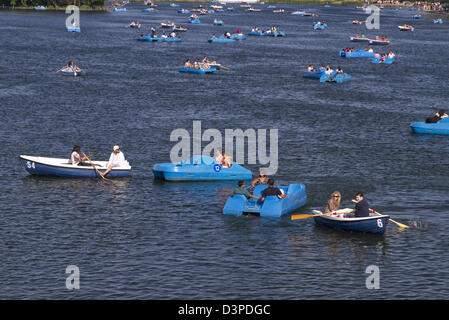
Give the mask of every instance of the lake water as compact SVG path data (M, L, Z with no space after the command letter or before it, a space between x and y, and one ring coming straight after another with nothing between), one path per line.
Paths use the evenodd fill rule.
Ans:
M354 19L365 20L366 14L354 7L283 6L289 12L302 7L317 14L329 24L324 31L314 31L311 23L318 18L295 16L266 9L261 12L247 12L236 4L233 12L200 16L201 25L187 24L188 15L179 14L166 3L159 3L158 13L143 13L141 4L130 4L126 13L81 13L81 33L68 33L65 29L65 12L0 11L0 104L2 153L0 236L0 299L359 299L448 299L449 237L447 227L449 210L448 137L411 134L409 124L423 120L441 108L446 108L449 95L447 53L449 48L447 23L433 25L432 16L424 13L421 20L411 20L414 13L402 8L398 13L382 11L379 31L348 23ZM316 226L312 218L292 221L289 214L279 219L222 215L222 209L227 195L236 182L168 183L153 180L152 165L170 160L170 134L176 127L192 131L193 120L202 120L202 129L279 129L279 170L275 176L276 184L304 183L307 189L308 203L293 214L322 210L333 190L340 190L343 196L342 207L353 207L351 200L358 191L364 192L371 208L413 227L401 232L391 221L383 237L340 232ZM21 154L55 157L68 157L74 144L79 144L86 153L98 152L94 159L107 159L117 143L133 167L132 177L109 183L96 179L67 179L28 176L18 158ZM340 48L364 46L349 41L350 36L364 32L369 37L386 35L393 43L387 47L375 47L382 53L392 50L398 55L393 65L374 65L368 60L339 58ZM152 43L136 41L138 34L169 19L188 27L181 43ZM225 45L207 43L208 37L238 28L247 34L253 26L268 28L274 25L288 34L285 38L255 37ZM339 66L353 78L351 82L339 85L302 78L308 64ZM196 59L206 55L232 70L205 76L178 73L187 58ZM75 79L54 73L71 59L88 73ZM80 290L66 289L66 266L75 264L80 270ZM376 264L380 271L380 290L366 289L367 266ZM136 18L144 25L141 31L124 27ZM400 32L396 26L406 23L415 25L415 32ZM226 25L219 27L211 25L214 17L221 17ZM256 175L261 165L244 165ZM185 9L198 4L184 4Z

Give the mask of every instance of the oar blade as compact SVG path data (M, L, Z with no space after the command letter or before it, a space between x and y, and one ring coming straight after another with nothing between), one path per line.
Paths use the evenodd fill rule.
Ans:
M301 214L299 215L293 215L291 216L291 220L303 219L315 216L317 215L311 214Z
M403 229L410 228L410 227L404 224L398 222L394 220L393 220L390 218L389 220L394 223L398 226L400 230Z

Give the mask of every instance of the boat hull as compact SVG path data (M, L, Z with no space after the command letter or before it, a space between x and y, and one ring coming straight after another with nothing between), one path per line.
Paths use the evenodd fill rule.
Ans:
M445 118L435 123L415 122L411 124L411 128L414 133L427 134L448 135L449 135L449 118Z
M154 165L153 172L155 178L170 181L205 181L228 180L249 180L253 177L251 171L235 163L229 169L216 164L213 158L202 156L196 156L190 159L176 163L162 163Z
M389 41L375 40L371 40L370 39L369 44L374 45L387 45L391 43Z
M314 30L324 30L327 26L327 24L316 23L315 25L314 23Z
M330 75L324 73L320 78L320 82L322 83L327 82L332 82L339 83L339 84L351 81L352 77L349 75L345 73L343 74L336 74L336 71L335 71ZM332 76L332 80L331 78Z
M145 35L147 36L141 36L136 40L140 41L155 42L162 42L163 40L163 38L157 37L153 37L149 35Z
M67 27L67 31L70 32L81 32L80 28L78 27Z
M276 217L278 218L295 210L305 205L307 198L305 185L301 184L291 184L287 187L278 187L286 193L290 197L281 199L275 196L266 197L264 203L257 199L252 198L248 199L243 195L235 195L228 198L223 209L223 214L232 215L239 215L250 214L268 217ZM254 190L253 195L260 197L263 190L268 187L264 185L257 185Z
M348 232L354 232L376 234L384 234L389 220L389 216L385 215L381 215L363 218L342 218L334 216L318 216L314 217L315 223L319 225L334 229L340 230Z
M321 77L324 73L324 71L313 71L311 72L305 72L303 76L304 78L315 79L320 79Z
M210 73L211 74L215 74L217 70L216 68L203 69L187 68L183 67L178 71L182 73L200 74L206 74Z
M394 58L386 58L382 63L380 59L376 57L377 58L373 58L372 61L373 64L392 64L394 62Z
M74 178L99 178L100 176L96 170L91 165L87 166L76 166L69 164L68 159L48 158L20 155L20 159L25 169L29 174L34 175L50 176ZM123 168L117 168L112 169L108 174L106 178L126 177L130 175L131 167ZM93 161L99 171L103 173L106 169L106 162Z
M364 50L358 50L354 52L347 51L349 52L340 51L340 56L347 58L373 58L375 54L374 52L368 52Z
M208 40L208 42L213 43L232 43L236 41L235 39L231 38L220 37L218 38L212 38Z
M370 42L371 40L367 38L359 38L351 37L350 40L352 42Z

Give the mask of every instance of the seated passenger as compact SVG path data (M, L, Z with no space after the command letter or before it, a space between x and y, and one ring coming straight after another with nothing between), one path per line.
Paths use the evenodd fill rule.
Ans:
M448 115L446 114L444 109L441 109L431 117L427 118L425 122L428 123L436 123L442 119L448 117Z
M255 186L258 185L267 185L268 181L268 177L265 174L264 170L262 169L261 168L259 172L260 172L258 177L251 182L251 190L254 190Z
M331 199L328 200L324 213L329 213L337 211L340 207L341 197L341 193L338 191L334 191L332 194Z
M265 189L264 189L262 193L262 197L259 199L263 202L267 196L276 196L281 199L285 198L285 197L289 198L289 195L285 195L279 188L275 187L274 186L274 179L270 178L267 183L268 183L268 187Z
M190 60L191 59L187 59L185 63L185 68L188 69L193 67Z
M237 195L243 195L247 198L250 199L248 198L260 199L260 197L255 196L250 193L245 187L245 183L243 180L239 180L241 181L238 181L238 188L233 189L233 193L232 196Z
M222 160L222 167L229 168L233 167L232 166L232 160L231 156L224 154Z
M307 70L309 71L307 72L313 72L314 70L313 64L311 64L309 65Z
M201 66L198 58L194 63L194 68L197 69L201 69Z

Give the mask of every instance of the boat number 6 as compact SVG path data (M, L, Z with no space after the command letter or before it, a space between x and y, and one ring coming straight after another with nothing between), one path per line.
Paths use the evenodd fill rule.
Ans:
M26 166L28 167L26 168L31 168L35 169L35 163L33 162L27 161Z
M383 226L382 220L381 219L377 219L377 223L379 228L382 228Z
M216 172L220 172L221 170L221 165L217 164L215 164L214 167L214 171Z

